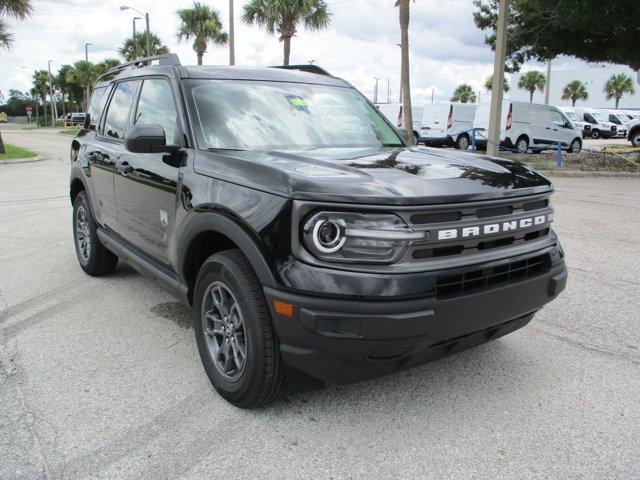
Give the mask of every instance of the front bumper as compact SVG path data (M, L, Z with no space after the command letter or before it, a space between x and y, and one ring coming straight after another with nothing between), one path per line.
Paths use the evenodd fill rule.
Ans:
M439 298L434 294L413 300L360 300L327 298L289 293L266 287L264 291L270 308L281 345L281 354L288 365L326 383L351 383L381 376L464 350L502 336L526 325L540 308L553 299L566 287L567 271L563 260L557 258L545 272L533 277L467 294L463 294L450 298ZM275 299L294 305L292 317L276 313L273 304Z

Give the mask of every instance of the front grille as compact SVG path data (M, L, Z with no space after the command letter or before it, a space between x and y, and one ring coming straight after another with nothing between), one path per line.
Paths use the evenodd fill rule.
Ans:
M495 286L513 283L520 280L534 277L549 271L551 264L549 255L545 254L527 259L508 263L492 267L480 269L452 275L441 276L436 279L436 297L440 299L455 297L488 289Z

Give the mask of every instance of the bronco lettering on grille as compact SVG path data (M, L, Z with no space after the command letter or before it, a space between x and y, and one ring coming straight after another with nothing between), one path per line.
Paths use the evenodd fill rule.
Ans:
M530 217L527 217L514 220L505 221L480 225L468 226L458 228L437 230L437 240L449 240L471 238L488 235L492 235L502 233L527 229L534 227L541 226L552 221L552 216L547 214Z

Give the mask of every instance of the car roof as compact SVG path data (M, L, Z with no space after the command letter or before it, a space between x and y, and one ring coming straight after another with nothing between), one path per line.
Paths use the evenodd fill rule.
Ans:
M327 74L315 73L300 70L296 68L266 67L213 66L183 66L155 65L137 66L133 65L121 68L115 68L99 78L96 87L104 86L113 81L152 75L164 75L178 79L203 79L264 81L287 82L346 87L351 87L350 83Z

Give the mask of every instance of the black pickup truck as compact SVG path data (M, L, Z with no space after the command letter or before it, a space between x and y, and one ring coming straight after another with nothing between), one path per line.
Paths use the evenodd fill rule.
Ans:
M408 146L403 136L354 87L314 66L291 68L184 67L173 54L121 65L97 80L84 127L72 142L70 194L73 205L73 230L78 261L87 274L98 276L113 272L119 259L130 264L192 307L195 335L203 366L217 392L239 407L257 407L275 399L286 389L312 388L327 383L349 383L384 375L493 340L526 325L535 313L564 289L567 277L563 251L552 228L551 183L541 175L516 162L466 153Z

